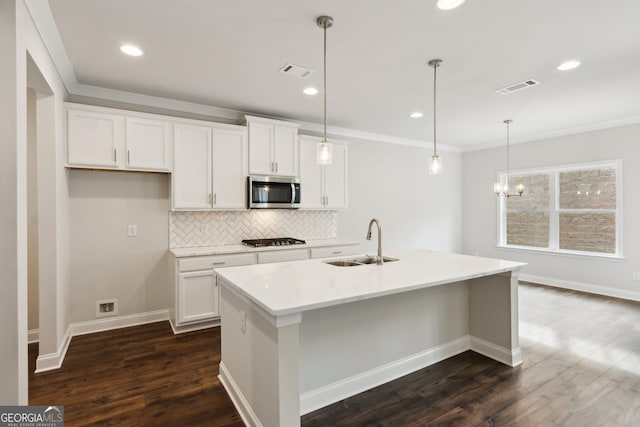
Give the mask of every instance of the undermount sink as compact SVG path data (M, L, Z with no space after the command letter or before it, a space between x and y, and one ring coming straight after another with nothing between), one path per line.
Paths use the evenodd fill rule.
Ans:
M343 267L364 265L371 264L376 264L378 258L374 256L367 256L365 257L361 257L353 259L345 260L323 261L326 263L331 265ZM383 256L383 263L398 261L398 258L386 257Z

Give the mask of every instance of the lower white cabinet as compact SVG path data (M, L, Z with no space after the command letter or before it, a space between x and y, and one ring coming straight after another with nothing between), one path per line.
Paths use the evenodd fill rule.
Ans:
M219 295L216 275L210 270L179 273L177 290L178 294L178 304L176 316L176 323L180 324L214 318L219 315L219 310L218 301Z

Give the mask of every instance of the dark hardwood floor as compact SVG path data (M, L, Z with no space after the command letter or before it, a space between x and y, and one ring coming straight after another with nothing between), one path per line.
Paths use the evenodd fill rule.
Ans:
M640 426L640 303L523 284L520 288L520 339L524 364L514 369L471 352L464 353L379 387L303 416L302 426L514 426ZM62 369L30 376L30 404L64 404L66 426L97 425L142 426L241 426L242 422L217 378L220 353L220 337L218 328L174 336L167 322L163 322L73 338ZM30 371L34 369L37 346L30 346Z

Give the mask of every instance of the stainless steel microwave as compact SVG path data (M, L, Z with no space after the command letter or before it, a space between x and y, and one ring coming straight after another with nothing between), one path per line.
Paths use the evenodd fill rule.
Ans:
M294 209L299 208L301 190L299 178L289 177L261 176L252 175L248 177L248 206L250 209L261 208L283 208Z

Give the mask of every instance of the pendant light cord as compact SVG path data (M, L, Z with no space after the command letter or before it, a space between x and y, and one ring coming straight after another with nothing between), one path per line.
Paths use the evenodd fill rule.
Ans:
M324 137L323 142L326 143L327 141L327 104L326 100L327 84L327 26L323 24L324 37L324 41L323 60L324 64L323 77L323 102L324 124Z
M438 63L435 63L433 69L434 67L434 88L433 92L434 96L433 101L433 139L434 151L433 155L435 156L437 155L436 144L437 144L436 139L437 132L436 131L436 92L437 88L436 83L437 78L436 77L437 73L437 69L439 65Z
M511 120L506 120L505 122L507 125L507 170L506 183L508 188L509 182L509 176L510 166L509 162L510 156L509 146L510 136L510 126Z

